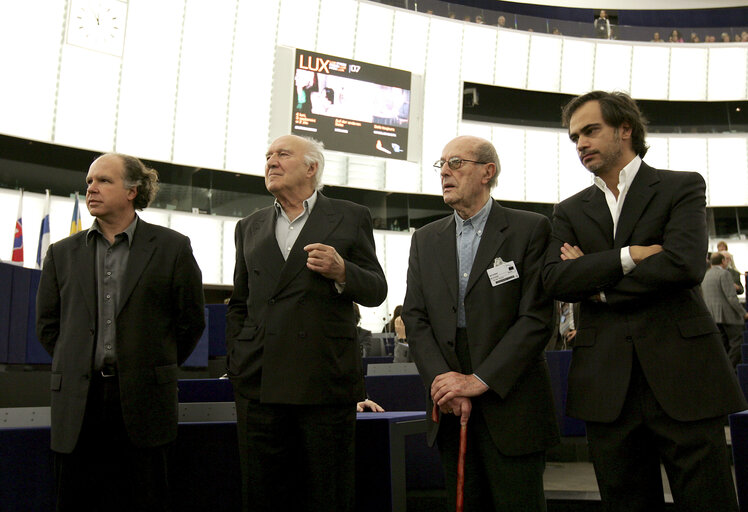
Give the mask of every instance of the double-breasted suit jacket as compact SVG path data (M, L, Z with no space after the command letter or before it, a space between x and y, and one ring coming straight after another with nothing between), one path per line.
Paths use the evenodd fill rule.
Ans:
M473 407L483 413L494 444L504 455L521 455L540 451L557 443L559 438L552 399L548 369L543 352L551 333L552 301L542 291L540 274L544 252L550 232L549 219L537 214L505 208L493 201L468 280L464 301L467 334L472 369L491 389L472 400ZM406 297L403 306L403 316L409 345L427 391L435 377L450 371L463 372L455 350L458 300L458 270L455 221L452 215L421 228L414 233L411 244ZM487 271L495 265L498 258L507 263L514 262L520 278L492 287ZM432 422L429 415L429 443L436 439L438 424Z
M188 238L172 230L147 223L139 219L133 236L116 316L117 375L124 422L131 441L137 446L154 447L173 441L176 437L178 413L177 384L177 366L187 358L194 348L205 326L201 272L193 256ZM45 349L52 355L51 384L52 450L69 454L75 447L82 425L91 375L97 325L97 303L95 241L86 242L87 230L50 245L46 256L37 296L37 335Z
M316 204L285 261L275 236L275 208L271 206L242 219L235 228L236 260L233 292L227 315L227 346L229 375L238 393L249 399L278 404L352 404L364 397L359 348L357 344L353 302L366 306L378 306L387 294L386 280L376 256L371 217L366 208L347 201L330 199L318 192ZM338 292L333 281L306 267L307 253L302 249L311 242L331 245L345 261L346 282L342 292Z
M627 393L634 353L658 402L669 416L682 422L715 417L747 408L729 364L716 326L705 306L699 286L705 271L704 255L708 252L705 207L705 182L698 173L659 170L642 163L625 199L614 238L612 220L603 192L593 185L558 204L553 217L553 234L546 256L543 279L548 292L558 300L582 303L569 378L567 409L569 415L588 421L611 422L619 416ZM642 260L629 274L623 275L620 253L624 246L661 244L664 251ZM562 262L559 250L564 242L581 247L584 257ZM591 299L602 290L605 302Z

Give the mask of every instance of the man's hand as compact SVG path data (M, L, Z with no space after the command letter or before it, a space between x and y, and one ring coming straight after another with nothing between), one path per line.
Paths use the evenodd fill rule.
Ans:
M634 246L636 245L629 246L629 253L635 264L638 264L645 259L655 254L659 253L663 251L663 249L661 245L654 244L649 246Z
M365 400L357 403L356 410L358 412L364 412L368 409L372 412L384 412L384 409L380 405L373 401L366 398Z
M572 246L565 242L561 248L561 254L560 256L563 261L569 260L576 259L584 255L581 249L577 246Z
M315 243L304 246L304 250L308 253L307 266L309 269L335 281L336 283L341 284L345 283L346 276L345 271L345 263L342 257L339 255L334 247L319 243Z
M460 417L460 424L467 424L472 408L472 403L470 398L464 397L458 397L451 400L441 407L440 408L441 414L453 414Z
M431 390L431 395L433 402L441 408L456 398L477 396L488 390L488 387L473 375L467 375L456 372L447 372L436 377L432 383Z

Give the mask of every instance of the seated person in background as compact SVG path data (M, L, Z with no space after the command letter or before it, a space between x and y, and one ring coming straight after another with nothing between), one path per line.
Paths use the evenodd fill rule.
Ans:
M394 321L396 336L396 341L394 349L394 353L393 362L397 363L412 362L413 360L410 354L404 323L401 317L399 316L394 319Z
M654 32L653 37L654 38L650 41L653 42L666 42L662 39L661 38L659 32Z
M356 334L362 357L366 357L371 349L372 339L372 332L360 326L361 316L358 304L353 303L354 315L356 322Z
M720 38L721 36L721 42L725 42L727 43L731 42L729 34L726 32L722 32Z
M402 308L402 304L395 307L392 315L391 320L386 323L383 328L381 332L384 333L395 333L395 321L401 314Z

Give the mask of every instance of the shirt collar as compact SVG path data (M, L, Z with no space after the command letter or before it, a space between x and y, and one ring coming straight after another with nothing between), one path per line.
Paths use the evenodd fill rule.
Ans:
M642 161L640 156L636 155L619 173L619 180L618 187L619 191L628 189L636 176L641 165ZM597 187L604 192L606 191L607 187L604 181L598 176L594 176L594 182Z
M463 220L459 215L455 209L454 214L456 225L456 233L460 234L462 231L464 223L469 220L475 229L482 229L481 226L485 225L486 220L492 204L492 197L489 197L484 206L471 218Z
M318 196L317 189L312 194L312 195L303 201L304 212L310 214L316 204ZM284 213L280 204L276 198L274 204L275 210L277 215Z
M128 243L128 248L131 247L133 237L135 229L137 224L138 218L137 213L133 220L123 232L116 235L117 236L124 234ZM86 235L86 245L87 245L96 232L97 233L104 236L100 228L97 217L94 220Z

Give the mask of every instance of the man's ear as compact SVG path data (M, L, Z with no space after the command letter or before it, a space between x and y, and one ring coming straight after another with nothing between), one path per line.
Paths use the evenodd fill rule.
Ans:
M136 197L138 195L138 191L137 187L132 187L128 189L127 196L128 200L133 201Z
M619 128L620 132L620 136L622 140L629 139L631 138L632 134L632 129L631 125L627 122L623 122Z
M486 166L484 175L481 181L481 182L485 184L489 183L494 176L495 176L497 169L496 170L496 165L494 163L490 163L486 165Z
M317 174L316 173L318 168L318 163L314 162L315 163L310 164L307 172L307 176L311 178L312 177Z

